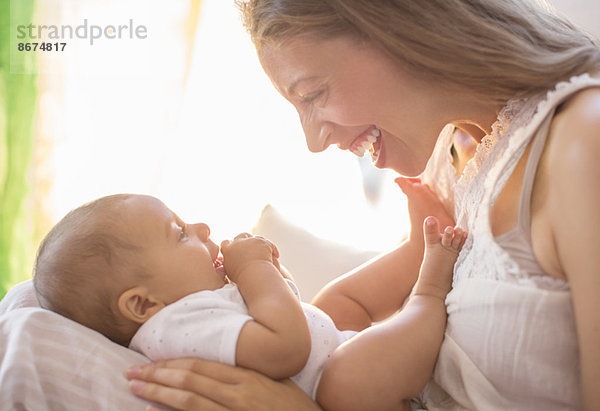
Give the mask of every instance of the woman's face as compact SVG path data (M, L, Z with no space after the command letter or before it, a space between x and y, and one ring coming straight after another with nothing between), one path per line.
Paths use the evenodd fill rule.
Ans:
M404 175L415 176L422 172L432 151L440 131L451 118L444 118L445 108L438 96L439 92L434 85L414 78L403 71L400 65L374 46L344 38L316 41L304 38L297 38L280 44L263 46L258 53L263 68L279 92L294 105L298 111L309 149L313 152L321 152L334 143L341 149L354 151L378 127L381 135L373 145L365 143L374 152L373 161L378 168L390 168Z

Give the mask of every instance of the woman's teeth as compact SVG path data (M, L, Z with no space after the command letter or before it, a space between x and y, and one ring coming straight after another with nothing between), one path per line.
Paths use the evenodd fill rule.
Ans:
M367 151L371 154L373 161L377 160L379 153L379 148L375 149L374 146L381 134L379 127L374 127L368 135L360 140L360 141L355 143L350 149L353 153L359 157L363 157Z

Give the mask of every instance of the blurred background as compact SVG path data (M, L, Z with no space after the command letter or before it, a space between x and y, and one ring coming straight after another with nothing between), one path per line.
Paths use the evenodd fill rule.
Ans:
M394 173L376 170L367 158L361 159L332 148L318 155L308 153L294 107L279 96L260 67L256 54L231 0L0 0L0 298L12 285L29 277L40 240L58 220L73 208L101 196L121 192L143 193L157 196L186 221L208 223L216 242L253 228L267 203L286 219L320 237L361 249L384 250L393 247L408 230L405 198L393 183ZM600 36L600 3L596 0L553 0L555 7L587 30ZM98 38L92 45L88 39L51 40L51 26L92 27L127 26L121 39ZM63 51L18 51L18 25L46 26L47 41L68 43ZM142 26L145 37L127 35Z

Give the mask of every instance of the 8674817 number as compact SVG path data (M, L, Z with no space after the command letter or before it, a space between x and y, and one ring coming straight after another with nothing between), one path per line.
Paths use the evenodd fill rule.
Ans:
M37 50L44 51L64 51L67 44L66 42L64 43L54 42L56 43L46 42L40 43L18 43L18 51L39 51Z

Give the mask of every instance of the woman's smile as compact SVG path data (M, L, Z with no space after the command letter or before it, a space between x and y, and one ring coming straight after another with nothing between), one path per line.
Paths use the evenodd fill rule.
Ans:
M377 158L378 152L375 147L376 144L381 135L379 128L377 126L373 126L368 129L357 137L350 145L348 148L351 152L360 157L362 157L366 152L370 153L372 157L374 162L375 162Z

